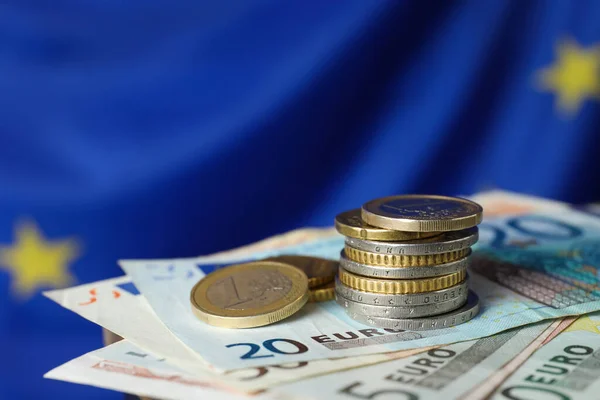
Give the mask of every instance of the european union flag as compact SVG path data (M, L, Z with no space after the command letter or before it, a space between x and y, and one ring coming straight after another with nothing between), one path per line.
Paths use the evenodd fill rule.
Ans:
M122 398L116 393L41 379L44 371L102 345L100 329L41 297L41 291L120 275L115 259L183 257L223 250L302 226L331 226L335 214L372 198L397 193L467 194L494 187L574 202L598 201L600 66L600 2L588 1L343 1L278 1L266 0L208 3L184 0L109 1L21 0L0 4L0 296L3 302L0 312L0 398Z

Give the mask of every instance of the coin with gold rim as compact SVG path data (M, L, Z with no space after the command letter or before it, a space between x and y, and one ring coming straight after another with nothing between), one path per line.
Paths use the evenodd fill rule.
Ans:
M483 210L480 205L472 201L462 198L434 195L398 195L373 200L364 204L361 209L361 217L368 224L382 228L405 231L418 232L449 231L465 229L478 225L481 221Z
M397 267L401 268L438 265L454 261L466 256L470 250L469 248L436 254L420 255L407 255L385 254L374 253L360 250L354 248L347 245L344 248L345 255L351 260L361 263L378 266Z
M310 289L309 294L309 302L320 302L332 300L335 298L335 280L327 284Z
M309 288L312 288L323 285L334 280L339 265L338 261L331 260L317 257L298 255L282 255L268 258L264 261L272 261L285 263L300 269L307 275Z
M338 214L335 218L335 227L338 232L345 236L360 239L386 241L407 241L427 238L441 234L441 232L410 232L386 229L376 227L367 224L361 217L361 209L354 209Z
M405 294L426 292L444 289L455 285L463 281L466 276L466 268L455 273L432 278L403 280L383 279L365 277L353 274L341 268L339 270L339 281L350 288L373 293L390 294Z
M190 294L190 299L194 315L201 320L211 325L229 328L246 328L262 326L276 322L288 317L301 309L308 299L308 280L306 274L298 268L281 262L265 261L257 261L249 263L232 265L208 274L193 287Z

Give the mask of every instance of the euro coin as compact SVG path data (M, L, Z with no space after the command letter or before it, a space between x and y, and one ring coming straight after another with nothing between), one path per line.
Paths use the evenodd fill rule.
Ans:
M436 265L451 262L464 257L470 252L469 248L439 254L417 255L406 255L384 254L362 251L346 245L344 249L346 256L351 260L361 263L372 265L395 267L415 267Z
M341 252L340 264L345 270L358 275L370 277L389 279L411 279L432 277L450 274L467 268L471 259L469 249L466 256L451 262L429 266L422 266L406 268L402 268L364 264L352 260L346 257L343 249Z
M309 288L313 288L333 281L338 269L339 264L337 261L316 257L297 255L279 255L281 256L271 257L264 260L267 261L271 261L280 262L291 265L303 271L307 275Z
M335 227L338 232L345 236L360 239L386 241L407 241L425 238L440 234L442 232L409 232L379 228L369 225L361 219L361 209L355 209L338 214L335 218Z
M369 325L382 328L414 331L418 331L440 329L451 327L467 322L476 316L479 311L480 305L478 296L473 292L469 290L468 301L460 308L448 313L428 317L411 319L403 319L369 316L357 313L346 311L351 318L359 322Z
M402 294L427 292L447 288L455 285L463 281L466 276L466 270L461 270L455 273L431 278L404 280L381 279L365 277L353 274L340 267L338 275L340 282L347 286L358 290L375 293L390 294Z
M324 285L310 289L309 294L309 298L308 302L322 302L332 300L335 298L335 282L333 281Z
M421 318L450 312L463 306L467 300L467 292L465 291L462 295L453 299L444 302L427 304L428 305L408 306L368 305L352 301L338 294L336 298L337 303L350 313L355 313L375 317L398 318Z
M265 261L257 261L248 263L229 266L211 273L199 281L191 290L190 299L194 315L201 320L211 325L228 328L246 328L262 326L276 322L288 317L301 309L308 299L308 280L306 274L298 268L281 262Z
M462 198L434 195L398 195L373 200L363 204L361 211L361 217L366 223L380 228L412 232L428 232L460 230L476 226L481 222L483 210L480 205L472 201Z
M445 302L462 296L468 292L468 276L463 282L445 289L434 291L420 293L406 294L385 294L365 292L350 287L343 284L336 277L336 293L352 301L369 305L386 305L391 306L395 305L406 306L417 306Z
M474 245L478 240L479 236L477 226L464 230L448 232L432 237L410 242L387 242L366 240L346 237L345 244L356 249L368 252L389 255L393 254L402 255L422 255L444 253L468 248Z

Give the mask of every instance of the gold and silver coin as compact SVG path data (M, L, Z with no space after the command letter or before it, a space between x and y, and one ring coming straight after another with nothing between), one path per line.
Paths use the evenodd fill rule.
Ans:
M308 278L303 271L291 265L279 262L269 261L257 261L248 263L229 266L211 273L199 281L191 290L190 299L194 315L201 320L211 325L229 328L246 328L262 326L276 322L288 317L301 309L308 299Z
M390 242L374 241L359 239L348 237L345 241L347 246L366 252L370 253L386 255L400 255L404 256L413 255L424 255L445 253L467 249L474 245L478 240L478 227L473 227L464 230L447 232L436 236L417 241L407 242Z
M468 291L468 278L458 284L445 289L420 293L406 294L385 294L365 292L347 286L343 284L336 277L336 294L355 302L370 305L405 306L417 306L445 302L465 295Z
M298 255L282 255L268 258L264 261L272 261L285 263L300 269L307 275L309 288L320 286L333 281L338 269L339 263L336 261L317 257Z
M386 266L374 265L362 263L352 260L346 256L344 250L341 251L340 260L340 266L347 271L361 276L388 279L412 279L433 277L450 274L466 269L469 265L471 260L470 255L471 250L467 249L467 252L465 256L451 262L433 265L419 266L404 268L400 268L392 266Z
M361 217L367 224L381 228L409 232L428 232L460 230L476 226L481 222L483 210L479 204L462 198L434 195L400 195L376 199L363 204L361 211Z
M379 317L367 315L355 312L347 312L349 316L359 322L370 325L382 328L415 331L441 329L450 327L467 322L477 315L480 305L479 298L473 291L469 291L467 302L461 307L453 311L439 315L420 318L399 318Z
M370 305L353 301L338 294L336 298L337 303L343 307L349 313L356 313L376 317L399 318L419 318L447 313L461 307L466 303L468 291L457 297L446 301L421 305L402 306L392 305Z
M469 250L468 248L436 254L412 255L407 255L385 254L369 252L357 249L346 245L344 249L345 255L350 259L354 261L366 264L393 267L417 267L441 264L451 262L464 257L468 254Z
M338 274L340 282L351 288L367 292L385 294L398 294L419 293L433 291L450 287L463 281L466 276L466 270L460 270L454 273L446 275L430 278L403 280L384 279L365 277L353 274L340 267Z
M341 234L348 237L360 239L382 241L407 241L426 238L438 235L442 232L409 232L380 228L369 225L361 219L361 209L355 209L338 214L335 218L335 229Z

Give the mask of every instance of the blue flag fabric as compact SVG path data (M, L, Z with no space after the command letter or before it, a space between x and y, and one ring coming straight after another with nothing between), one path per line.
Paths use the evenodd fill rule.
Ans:
M203 2L180 0L118 1L22 0L0 4L0 299L0 353L5 361L0 369L0 398L121 398L116 393L41 379L44 371L101 345L100 329L41 297L40 291L121 275L114 261L120 258L183 257L223 250L305 225L331 225L335 214L379 196L400 193L466 194L493 187L575 202L597 201L600 140L600 2L588 1L504 1L430 2L367 1L321 2L303 1Z

